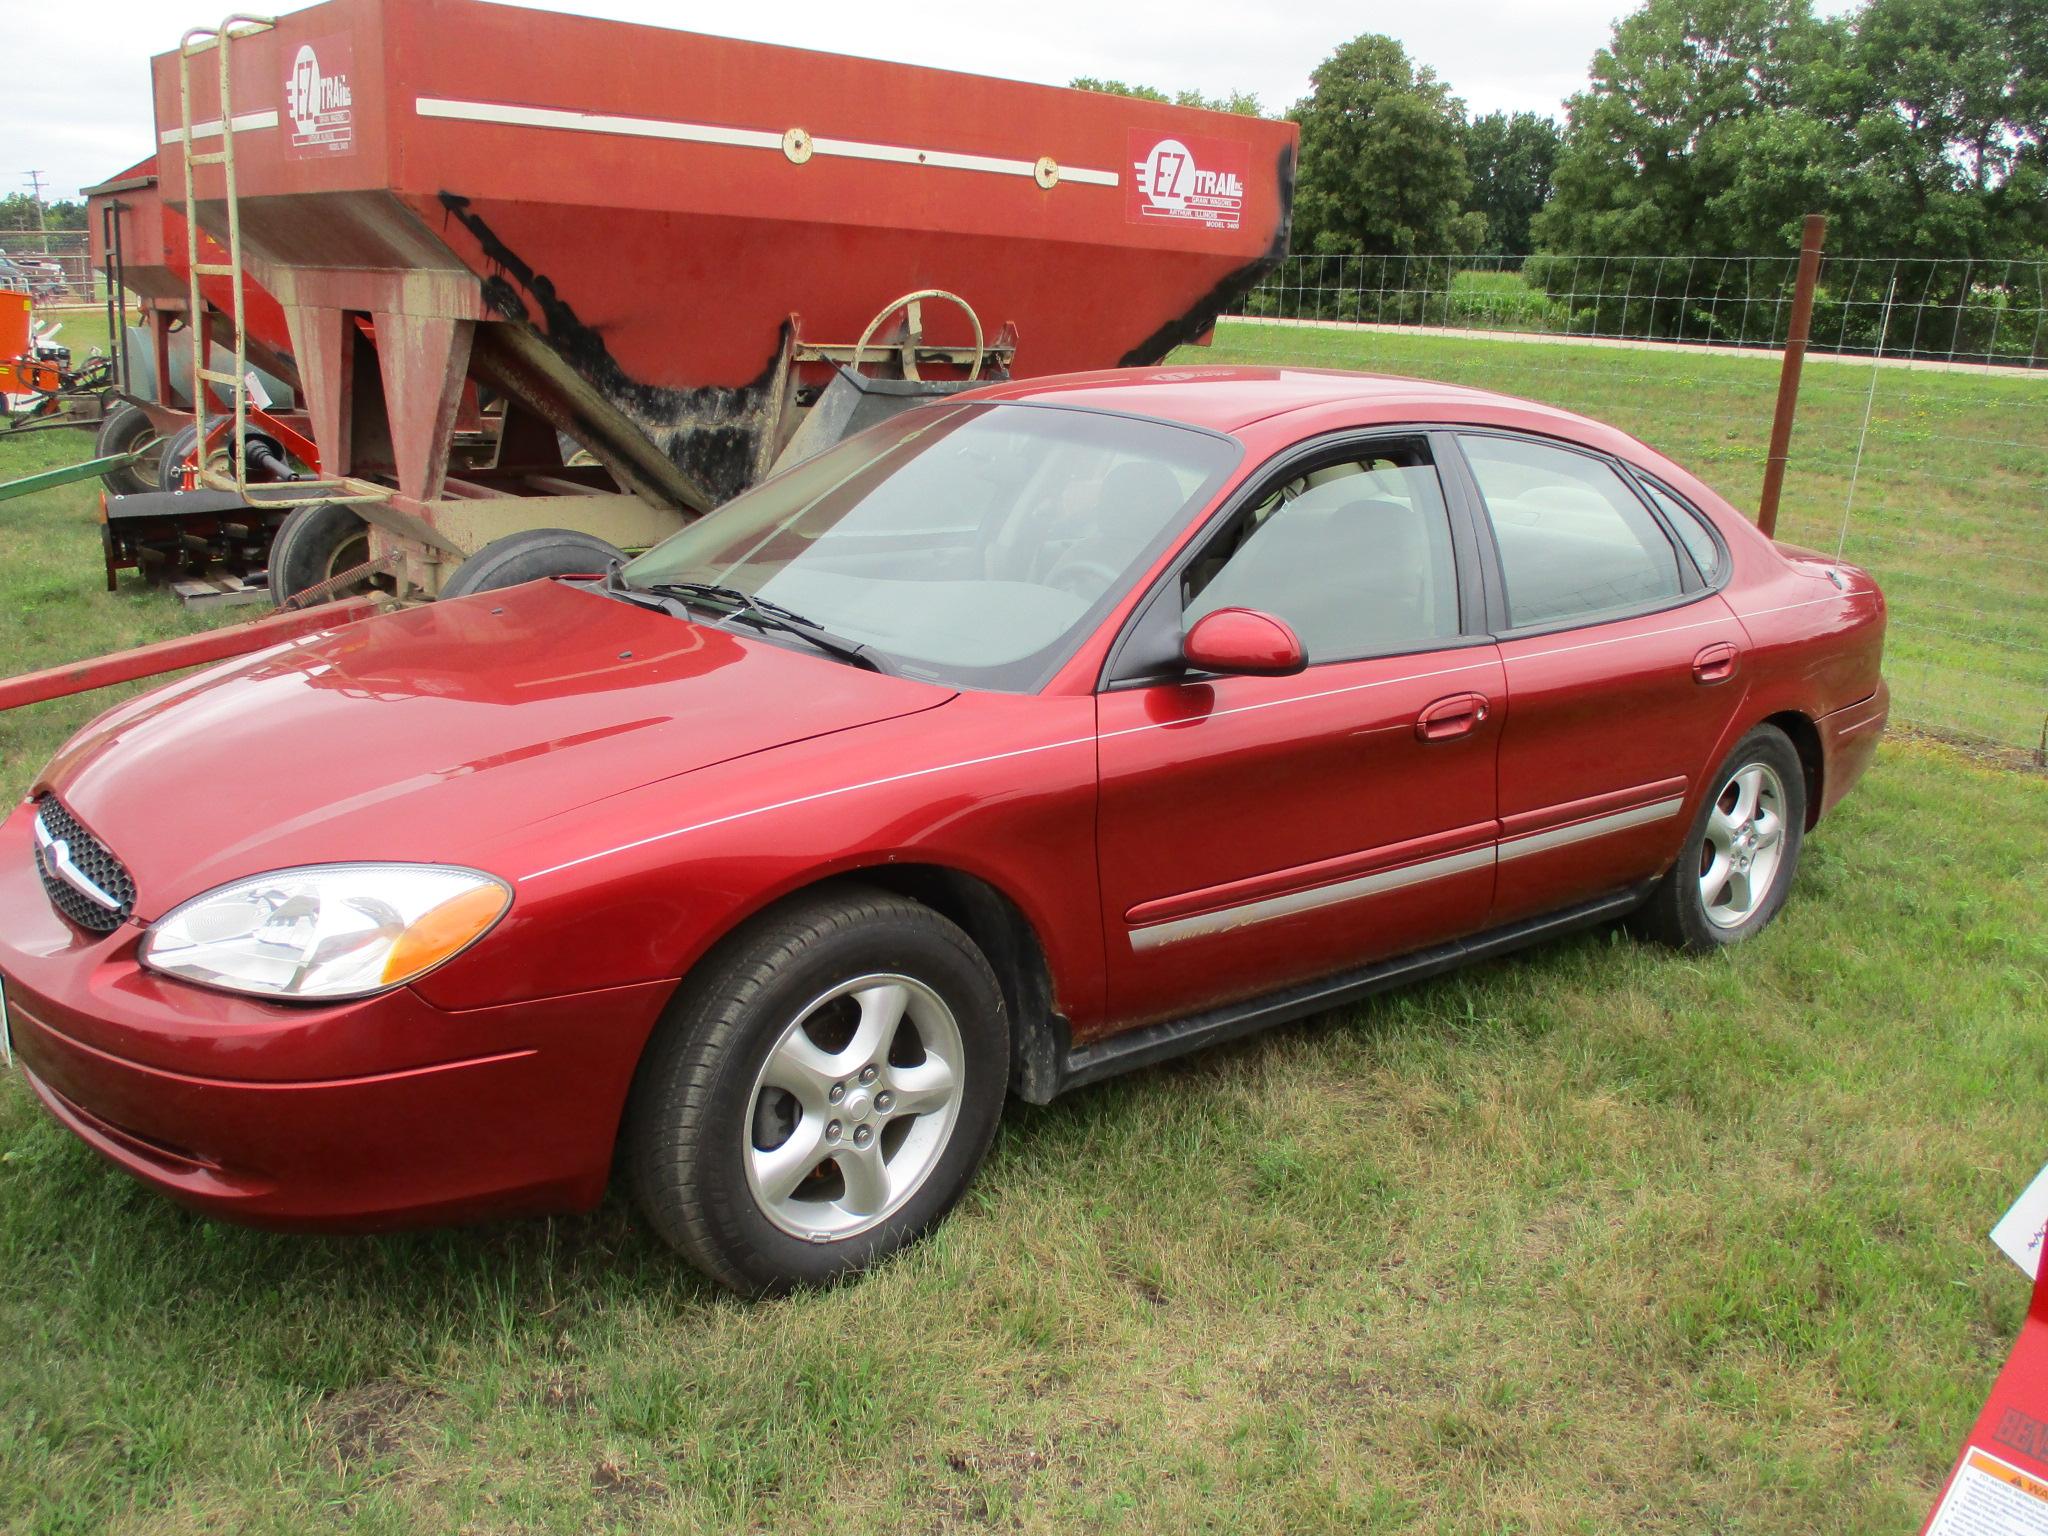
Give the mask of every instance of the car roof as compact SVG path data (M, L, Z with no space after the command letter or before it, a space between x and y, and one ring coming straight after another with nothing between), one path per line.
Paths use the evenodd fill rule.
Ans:
M1424 379L1313 368L1193 365L1111 370L1044 377L997 385L957 397L1074 406L1144 416L1230 434L1271 417L1353 406L1361 423L1402 421L1494 424L1528 430L1536 422L1548 423L1558 435L1609 448L1635 442L1615 429L1571 412L1501 394Z

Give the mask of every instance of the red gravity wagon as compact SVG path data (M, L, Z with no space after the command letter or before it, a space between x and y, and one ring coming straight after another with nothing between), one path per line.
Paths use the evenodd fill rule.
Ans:
M271 590L292 608L371 583L382 593L0 683L0 708L217 658L403 602L601 567L610 551L647 546L762 478L909 404L994 379L1155 362L1211 325L1286 252L1297 138L1291 123L464 0L332 0L274 21L232 18L153 60L159 196L196 234L189 274L232 323L233 361L192 367L203 456L196 482L283 520L271 553ZM246 381L275 298L318 469L265 482ZM461 451L479 419L489 452Z

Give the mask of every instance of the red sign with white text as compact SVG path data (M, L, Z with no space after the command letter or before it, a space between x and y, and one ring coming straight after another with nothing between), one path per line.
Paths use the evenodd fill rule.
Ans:
M1127 198L1127 217L1130 223L1188 225L1225 231L1240 228L1250 171L1250 147L1247 143L1187 135L1163 135L1155 131L1131 130L1128 140L1132 171Z
M2043 1263L2035 1281L2031 1305L2012 1354L1966 1441L1922 1536L2037 1536L2048 1531L2048 1263Z

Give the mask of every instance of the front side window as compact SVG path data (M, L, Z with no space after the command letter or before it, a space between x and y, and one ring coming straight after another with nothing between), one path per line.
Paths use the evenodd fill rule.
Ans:
M1241 452L1232 440L1162 422L1074 409L980 402L912 409L756 486L628 564L622 575L631 584L702 583L739 589L868 648L897 672L965 687L1028 692L1049 679L1188 512L1211 497Z
M1189 565L1183 577L1183 615L1187 625L1216 608L1239 607L1271 613L1295 629L1311 664L1429 648L1459 634L1456 570L1445 500L1425 442L1383 443L1271 487Z
M1608 463L1589 455L1520 439L1469 434L1460 441L1486 505L1500 555L1511 629L1591 619L1675 598L1683 591L1677 552L1650 511Z

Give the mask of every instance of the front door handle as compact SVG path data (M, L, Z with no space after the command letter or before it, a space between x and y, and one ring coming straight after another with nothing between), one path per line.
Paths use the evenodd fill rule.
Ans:
M1717 642L1701 649L1694 658L1692 670L1695 681L1703 685L1717 684L1732 678L1736 673L1739 653L1735 645L1728 642Z
M1471 734L1490 714L1490 702L1484 695L1468 692L1442 698L1425 707L1416 718L1415 733L1419 740L1430 742L1458 739Z

